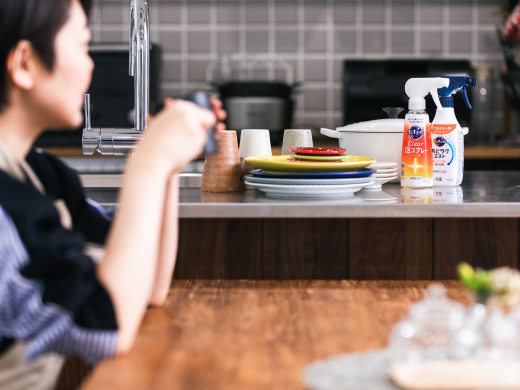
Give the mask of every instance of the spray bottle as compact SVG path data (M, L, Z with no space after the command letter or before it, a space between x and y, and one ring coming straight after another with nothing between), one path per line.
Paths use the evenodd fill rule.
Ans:
M461 184L463 177L464 153L464 136L463 131L455 116L453 105L454 100L452 95L461 90L462 98L470 110L472 108L469 102L467 95L466 87L474 87L477 79L468 77L453 77L449 76L450 83L448 87L440 88L438 92L443 109L437 111L430 128L431 129L433 160L433 164L434 186L457 186Z
M405 118L401 163L401 186L409 188L424 188L433 186L433 167L431 146L430 125L429 117L425 110L426 104L424 97L431 93L433 99L439 110L443 110L437 92L438 88L447 87L449 84L449 79L445 78L413 78L408 80L405 86L405 90L409 98L409 111Z

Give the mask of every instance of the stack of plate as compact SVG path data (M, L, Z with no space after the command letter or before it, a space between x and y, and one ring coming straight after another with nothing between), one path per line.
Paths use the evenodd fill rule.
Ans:
M245 161L260 169L253 171L251 175L245 177L245 183L264 192L269 196L276 197L307 198L340 197L351 196L365 186L374 184L373 175L375 170L365 168L369 165L374 163L375 159L356 156L345 156L346 149L332 148L296 148L304 150L312 155L280 156L269 156L247 157Z
M374 178L374 184L365 186L364 188L371 189L381 189L382 185L398 178L398 170L397 163L391 162L377 162L372 164L367 168L373 169L376 171L373 176Z

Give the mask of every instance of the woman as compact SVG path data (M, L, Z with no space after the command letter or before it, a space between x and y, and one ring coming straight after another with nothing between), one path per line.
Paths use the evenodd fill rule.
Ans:
M82 101L90 83L93 64L88 54L90 36L85 11L79 0L0 0L0 389L8 386L36 389L53 387L63 356L78 354L93 364L103 358L127 352L131 347L148 304L160 305L166 298L174 266L177 241L178 174L187 163L200 154L209 128L216 124L215 114L187 102L170 100L149 126L145 136L128 162L116 217L112 223L104 213L85 199L77 176L57 159L32 149L33 142L45 128L76 128L82 123ZM99 261L95 262L91 243L106 246ZM215 110L221 120L224 114L216 104Z

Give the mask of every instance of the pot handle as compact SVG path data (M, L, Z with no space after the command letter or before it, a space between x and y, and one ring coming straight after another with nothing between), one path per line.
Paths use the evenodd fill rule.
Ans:
M321 128L320 131L320 133L326 136L333 138L338 138L336 139L342 138L340 132L333 130L325 128Z

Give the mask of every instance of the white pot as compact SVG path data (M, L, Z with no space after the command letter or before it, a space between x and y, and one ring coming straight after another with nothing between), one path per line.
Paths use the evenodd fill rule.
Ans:
M383 119L371 121L362 122L338 128L334 130L322 128L320 133L339 140L339 147L347 149L347 154L372 158L376 158L380 162L396 162L400 166L404 125L404 119Z

